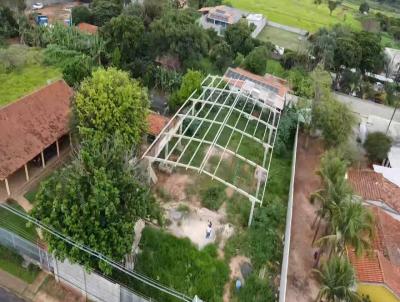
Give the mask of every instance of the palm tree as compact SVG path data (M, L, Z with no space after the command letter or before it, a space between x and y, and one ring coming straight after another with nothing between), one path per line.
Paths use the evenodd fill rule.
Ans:
M356 282L353 268L347 259L343 258L334 257L324 264L320 270L314 270L320 279L321 285L316 301L321 301L322 298L327 302L362 302L361 297L354 290Z
M358 197L352 195L341 203L332 205L332 213L331 213L329 226L330 234L323 237L317 241L318 245L324 246L330 248L330 255L334 252L343 257L347 244L348 245L354 248L357 255L361 255L364 251L369 250L374 233L374 221L373 216L368 208L364 207Z

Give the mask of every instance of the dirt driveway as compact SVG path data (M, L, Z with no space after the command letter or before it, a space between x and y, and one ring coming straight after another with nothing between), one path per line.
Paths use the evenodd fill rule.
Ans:
M309 202L309 197L311 193L319 188L320 182L318 177L315 172L318 169L320 158L323 152L322 141L309 138L308 149L304 148L305 137L301 134L298 147L296 167L292 224L291 237L291 244L290 248L288 278L286 300L288 302L314 302L319 290L319 286L313 275L312 270L314 262L313 257L315 250L311 245L314 232L311 227L315 214L316 207Z

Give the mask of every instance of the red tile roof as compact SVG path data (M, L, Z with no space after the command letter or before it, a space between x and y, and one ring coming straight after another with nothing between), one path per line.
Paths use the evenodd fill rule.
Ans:
M383 177L383 175L372 170L349 170L348 175L348 179L354 190L358 194L362 197L367 200L381 201L387 204L394 209L400 213L400 187L392 183Z
M169 121L169 119L168 118L156 113L152 112L148 115L147 119L148 123L148 134L153 135L151 136L156 136L160 134L162 130L166 125Z
M88 23L82 22L77 25L77 27L80 31L91 34L96 34L98 31L98 27L94 25Z
M355 270L356 275L358 282L373 283L379 283L384 284L389 288L400 298L400 222L395 219L381 209L375 207L371 207L376 219L375 221L376 237L373 246L373 250L369 253L361 257L356 256L353 249L348 249L348 256Z
M70 100L73 94L73 90L63 81L59 80L23 98L0 109L0 180L4 179L16 171L59 138L69 132L69 125Z

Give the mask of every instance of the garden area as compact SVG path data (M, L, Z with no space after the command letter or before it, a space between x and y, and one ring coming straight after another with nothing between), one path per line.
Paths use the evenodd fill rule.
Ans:
M284 47L285 49L289 49L293 51L305 51L308 49L309 43L307 40L307 37L303 37L300 35L284 30L269 26L266 26L260 33L257 38L263 41L270 42L281 47Z
M48 81L53 81L61 78L62 74L58 68L53 66L47 65L43 63L43 50L32 48L20 45L12 45L7 48L0 50L0 106L5 105L10 102L14 101L48 84Z

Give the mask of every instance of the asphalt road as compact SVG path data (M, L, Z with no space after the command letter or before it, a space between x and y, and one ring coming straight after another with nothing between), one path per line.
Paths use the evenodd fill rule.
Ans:
M26 302L26 301L18 297L12 293L0 287L0 301L3 302Z

